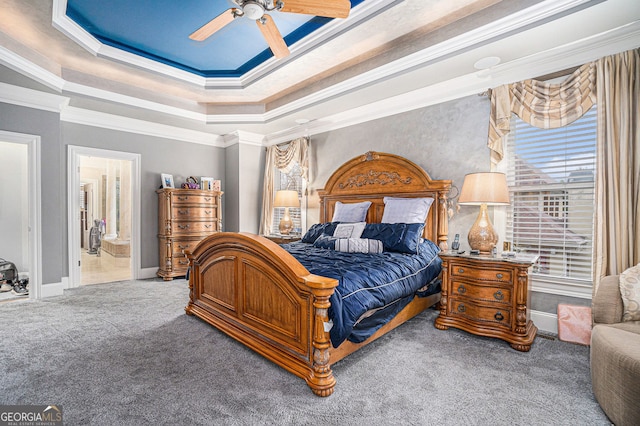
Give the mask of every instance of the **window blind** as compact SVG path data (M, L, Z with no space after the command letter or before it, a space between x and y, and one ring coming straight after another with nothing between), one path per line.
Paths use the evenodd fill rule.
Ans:
M507 212L507 229L506 241L511 241L517 251L540 255L533 272L553 280L592 280L592 254L596 159L596 127L597 113L595 105L582 117L570 125L555 129L540 129L527 124L516 116L512 115L511 130L507 143L508 168L507 173L511 202Z

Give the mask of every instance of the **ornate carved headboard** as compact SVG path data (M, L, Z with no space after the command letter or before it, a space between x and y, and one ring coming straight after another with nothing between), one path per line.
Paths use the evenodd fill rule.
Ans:
M375 152L368 152L343 164L329 177L324 189L318 191L320 200L320 222L331 222L336 202L349 203L368 201L372 202L366 218L367 223L377 223L381 221L384 209L383 197L388 196L413 198L430 197L435 199L425 222L424 237L436 243L443 249L447 249L448 222L446 197L451 187L451 180L432 180L424 170L406 158L391 154Z

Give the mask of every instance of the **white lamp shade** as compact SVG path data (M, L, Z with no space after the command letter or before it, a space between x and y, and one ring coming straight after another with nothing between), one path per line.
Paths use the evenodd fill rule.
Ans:
M274 207L300 207L300 202L297 191L291 190L281 190L276 192L274 203Z
M483 204L492 205L509 205L509 194L505 173L488 172L466 174L458 201L459 204L468 205L479 205Z

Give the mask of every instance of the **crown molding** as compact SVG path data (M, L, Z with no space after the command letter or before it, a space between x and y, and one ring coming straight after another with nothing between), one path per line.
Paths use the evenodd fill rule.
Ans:
M70 99L61 95L51 94L35 90L3 83L0 82L0 102L51 112L59 113L69 104Z
M113 130L139 134L166 139L170 139L218 147L225 147L224 138L219 135L172 126L136 119L100 112L92 111L74 107L67 107L62 112L60 117L61 121Z
M425 87L409 92L309 122L303 128L296 126L269 134L265 138L265 145L281 143L308 134L318 134L412 110L480 93L489 88L583 64L606 56L638 47L640 38L640 20L618 28L571 43L493 67L488 70L479 71Z
M279 60L273 57L239 77L204 77L110 46L103 44L66 15L67 5L67 0L53 0L52 17L53 26L93 55L106 58L163 75L208 89L241 89L245 88L311 49L327 42L343 32L372 18L383 11L405 0L381 0L376 2L364 3L355 8L347 19L333 20L319 28L311 35L290 46L290 54L285 60Z
M53 73L39 66L2 46L0 46L0 63L15 71L32 79L56 91L61 92L65 81Z
M192 111L183 108L175 107L122 94L75 83L65 82L63 88L65 92L86 96L125 105L166 114L178 117L194 120L202 123L206 122L207 117L206 114Z
M254 146L258 146L263 147L264 135L240 130L238 130L224 136L225 148L237 144L242 144Z

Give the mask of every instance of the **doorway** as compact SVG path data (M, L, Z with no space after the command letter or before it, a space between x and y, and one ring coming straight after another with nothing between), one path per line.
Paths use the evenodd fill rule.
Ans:
M69 224L70 258L70 287L127 280L137 278L139 227L139 179L139 155L120 152L78 147L69 147L69 154L71 167L69 185L71 219Z

